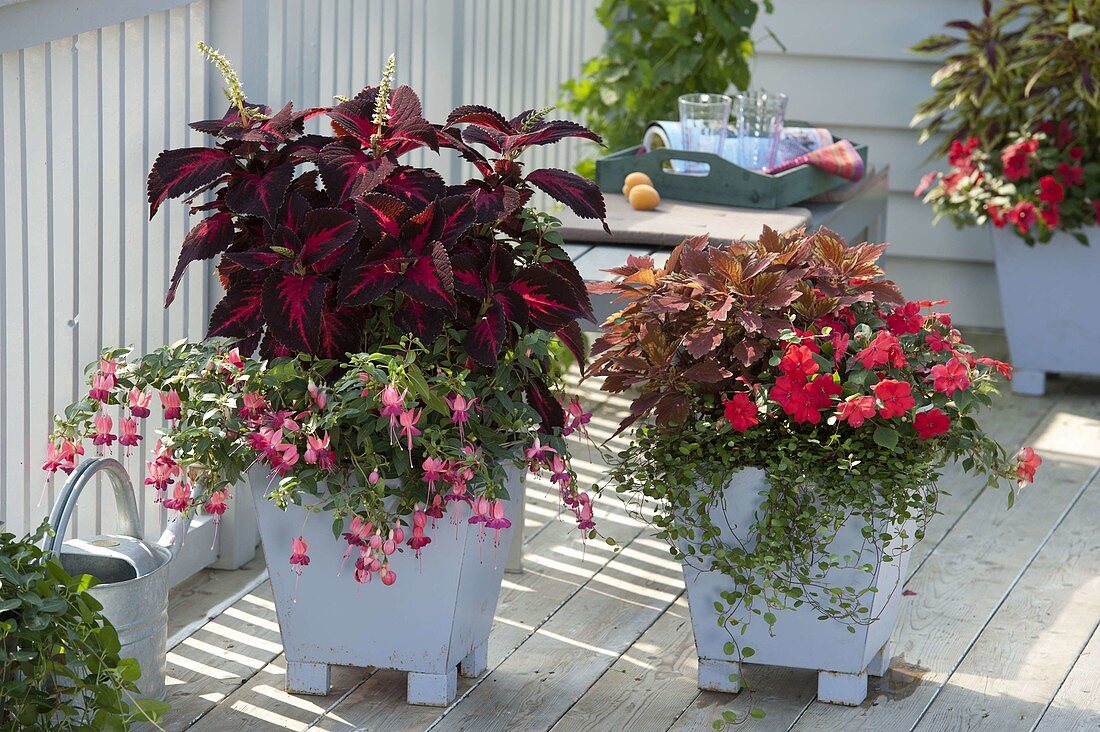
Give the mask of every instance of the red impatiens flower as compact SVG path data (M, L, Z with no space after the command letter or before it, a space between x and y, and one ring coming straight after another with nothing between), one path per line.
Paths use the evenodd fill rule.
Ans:
M892 379L884 379L873 386L874 395L883 403L880 412L881 416L887 419L903 415L910 409L915 406L915 401L912 395L911 384Z
M1017 453L1015 457L1017 461L1017 484L1021 487L1034 481L1036 471L1042 462L1042 458L1030 447L1024 447Z
M804 345L792 345L787 348L779 364L779 369L784 375L803 380L818 372L819 366L810 348Z
M941 352L951 348L949 341L944 338L941 333L937 331L934 331L925 336L925 341L929 348L934 352Z
M966 173L973 172L973 164L971 158L972 152L980 143L979 139L975 137L970 137L964 143L958 140L953 140L948 151L948 157L950 165L957 168Z
M1012 182L1032 174L1029 164L1030 146L1025 141L1008 146L1002 154L1001 159L1005 177Z
M1046 175L1039 179L1039 184L1040 188L1039 199L1044 202L1054 204L1059 203L1064 200L1064 190L1062 185L1056 181L1054 177L1050 175Z
M922 329L924 320L920 314L921 302L910 301L897 308L886 317L887 327L897 336L918 332Z
M1045 225L1050 229L1054 229L1060 224L1060 210L1058 206L1052 203L1051 205L1043 207L1040 211L1040 215Z
M796 423L807 423L815 424L820 421L820 413L813 405L810 394L807 390L804 381L785 375L778 378L775 384L770 390L769 395Z
M873 417L876 412L876 405L875 398L868 395L853 397L839 404L836 414L841 421L845 421L853 428L860 428L867 419Z
M930 369L934 389L950 397L957 390L967 390L970 386L969 372L966 364L956 357L952 357L946 364L938 364Z
M1056 177L1061 180L1062 184L1068 186L1080 186L1084 184L1085 180L1083 167L1063 162L1059 162L1056 166Z
M1023 200L1017 203L1006 215L1006 219L1011 223L1015 224L1021 233L1027 233L1033 225L1037 219L1036 206L1030 201Z
M991 223L998 228L1003 228L1007 223L1005 213L1000 207L993 204L987 204L985 210L990 219Z
M806 392L812 405L819 410L831 407L833 397L839 397L842 392L842 388L838 380L834 379L833 374L820 374L806 387Z
M977 363L992 367L996 369L1000 375L1006 379L1011 380L1013 370L1011 365L1005 362L986 357L981 357L976 360Z
M738 393L725 402L724 416L735 431L744 432L759 423L757 404L745 393Z
M933 408L917 414L914 420L914 426L920 439L925 440L945 432L950 428L950 420L939 408Z
M856 358L868 369L889 364L899 368L907 364L899 341L894 335L886 331L880 331L868 346L856 354Z

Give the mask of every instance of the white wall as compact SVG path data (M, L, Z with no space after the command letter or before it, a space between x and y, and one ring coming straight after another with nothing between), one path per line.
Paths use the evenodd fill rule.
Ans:
M891 166L887 240L892 244L884 263L909 299L948 298L957 323L971 326L1000 327L1001 321L989 236L985 230L958 230L946 220L932 227L932 210L911 195L922 175L935 166L925 162L931 143L918 147L915 133L907 127L915 106L930 92L930 77L937 65L906 51L916 41L941 30L945 22L960 18L975 18L981 13L978 0L777 0L774 15L761 15L754 35L762 37L764 26L772 29L788 50L784 53L770 40L761 41L753 84L790 95L788 116L826 126L838 134L868 144L872 164Z

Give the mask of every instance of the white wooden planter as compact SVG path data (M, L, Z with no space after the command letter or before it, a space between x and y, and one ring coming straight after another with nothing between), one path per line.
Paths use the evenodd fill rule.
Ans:
M479 543L479 526L468 524L469 507L457 529L446 516L427 532L431 539L419 562L407 546L390 557L390 566L397 574L397 582L386 587L377 578L365 587L355 583L351 558L337 577L347 542L333 538L331 513L313 513L294 505L284 512L264 497L270 479L260 470L249 474L287 662L286 690L290 692L325 695L328 691L330 665L371 666L408 672L407 701L412 704L446 706L456 697L457 673L476 677L486 670L488 639L514 529L522 524L523 484L516 469L509 468L507 515L514 527L502 531L500 546L494 547L490 528ZM288 561L292 540L301 534L308 544L310 563L298 578Z
M851 566L869 563L877 568L874 573L842 568L831 571L828 580L830 586L877 587L870 615L877 620L857 626L853 634L842 621L817 619L822 614L807 603L800 607L775 611L776 621L771 631L762 617L746 612L739 617L749 621L746 634L736 636L739 645L753 648L752 664L818 670L818 701L858 706L867 695L867 675L882 676L888 668L891 656L890 639L902 596L901 578L906 574L908 551L886 563L874 546L863 547L862 520L852 519L842 527L829 550L839 555L861 553ZM714 603L721 600L720 592L733 590L733 582L719 571L701 571L699 558L691 558L683 567L699 662L699 688L734 693L741 689L728 675L740 672L737 663L724 652L724 644L732 639L726 629L718 626ZM731 544L745 537L762 502L761 492L767 489L764 471L748 467L733 475L721 500L710 508L712 524L721 527L723 541Z
M1045 377L1048 372L1100 375L1100 227L1085 229L1090 243L1086 247L1067 234L1059 233L1048 243L1029 247L1008 228L1000 229L991 227L993 234L995 260L1005 327L1014 368L1013 391L1020 394L1041 395L1045 392Z

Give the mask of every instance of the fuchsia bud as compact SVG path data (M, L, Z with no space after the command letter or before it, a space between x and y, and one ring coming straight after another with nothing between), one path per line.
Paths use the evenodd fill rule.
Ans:
M318 410L323 410L327 404L327 393L321 390L311 379L306 387L311 399Z
M371 485L375 485L379 482L380 478L379 474L377 470L372 470L368 477L368 481Z
M397 576L395 572L389 569L388 565L381 568L380 573L380 578L383 584L387 586L391 586L395 583Z

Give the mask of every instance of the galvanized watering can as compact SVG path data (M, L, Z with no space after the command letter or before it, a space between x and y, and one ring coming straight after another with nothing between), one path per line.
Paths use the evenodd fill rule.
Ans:
M122 647L120 657L137 659L142 671L138 686L142 696L163 700L165 696L168 591L169 587L168 565L176 551L176 536L186 533L190 518L175 519L156 545L143 541L135 494L127 472L121 463L111 458L93 458L80 464L66 482L52 510L50 522L55 534L47 538L44 548L57 554L64 569L72 575L89 574L101 583L88 590L103 606L103 613L116 629ZM113 487L118 516L118 534L63 541L72 512L83 489L98 473L106 473Z

